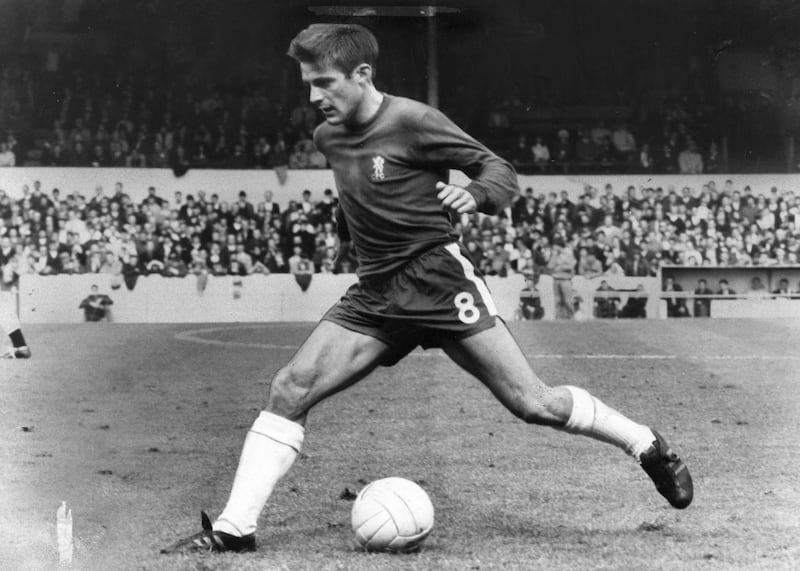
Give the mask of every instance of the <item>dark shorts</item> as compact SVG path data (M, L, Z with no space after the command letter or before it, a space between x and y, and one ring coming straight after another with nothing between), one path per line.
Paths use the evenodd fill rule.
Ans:
M494 326L497 310L482 276L472 263L461 244L453 243L428 251L388 277L373 280L365 279L350 287L343 297L322 318L349 329L381 340L392 348L392 354L383 364L393 364L419 345L427 348L440 346L443 338L463 339Z

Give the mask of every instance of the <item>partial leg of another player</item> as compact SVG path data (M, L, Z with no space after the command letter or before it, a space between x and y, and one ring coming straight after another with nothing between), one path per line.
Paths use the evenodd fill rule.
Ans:
M23 334L21 330L21 326L14 307L13 301L10 301L7 295L0 293L0 330L4 331L11 340L12 346L9 350L0 353L0 358L21 359L26 359L31 357L31 352L27 345Z
M615 445L637 460L655 483L658 490L674 507L681 509L692 503L693 485L687 468L659 434L646 426L637 423L611 408L582 388L571 386L550 387L543 383L533 371L519 346L504 324L499 319L496 326L462 340L446 342L442 349L460 366L483 382L511 412L526 422L551 426L559 430L586 436Z
M267 405L254 422L245 440L229 499L219 518L212 524L207 516L203 515L203 531L178 542L161 552L166 553L194 551L246 551L255 549L255 534L257 519L278 481L288 472L300 450L304 437L304 426L307 413L314 405L363 378L376 368L389 350L388 346L375 338L352 331L328 321L321 321L294 356L273 378Z

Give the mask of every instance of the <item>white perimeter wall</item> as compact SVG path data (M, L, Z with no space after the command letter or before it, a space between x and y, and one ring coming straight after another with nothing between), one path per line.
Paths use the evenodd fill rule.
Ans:
M210 277L204 290L199 290L196 276L181 278L164 278L157 275L140 277L132 291L124 285L112 290L110 276L103 274L51 276L27 275L20 278L19 297L20 320L24 323L75 323L83 321L83 311L79 309L80 302L88 295L93 284L113 299L112 321L126 323L309 321L318 321L328 308L333 305L356 280L355 275L315 274L307 291L303 292L291 274L251 275L240 279L241 287L234 286L234 277ZM592 293L603 279L607 279L612 287L632 290L641 282L650 295L647 310L649 317L656 317L658 310L658 280L654 278L631 278L614 276L590 280L575 279L575 291L584 301L584 315L591 319ZM507 321L514 320L519 304L519 295L525 284L521 274L504 278L490 276L486 279L500 316ZM538 286L547 321L555 317L555 302L551 278L543 275ZM627 294L621 293L622 304L627 298Z

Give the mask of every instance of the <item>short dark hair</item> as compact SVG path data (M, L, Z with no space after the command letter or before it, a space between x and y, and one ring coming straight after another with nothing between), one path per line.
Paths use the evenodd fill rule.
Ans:
M355 24L339 24L322 23L311 25L298 33L290 43L287 54L300 63L309 63L321 66L332 66L349 76L358 65L365 63L371 66L375 77L377 60L379 53L378 43L374 35L366 27Z

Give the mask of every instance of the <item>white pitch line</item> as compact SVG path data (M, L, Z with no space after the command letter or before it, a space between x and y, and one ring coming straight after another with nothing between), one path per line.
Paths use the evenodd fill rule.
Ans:
M763 354L747 355L740 354L732 355L695 355L661 354L559 354L538 353L540 354L525 354L530 359L543 359L566 360L574 359L593 360L683 360L706 361L800 361L800 355L767 355ZM252 348L272 350L296 350L300 346L266 343L235 341L226 341L201 337L202 334L217 333L223 331L235 331L247 329L264 329L264 325L243 325L231 327L218 327L197 329L181 332L174 335L177 340L215 346ZM443 351L434 349L427 351L416 350L408 356L428 358L445 356Z
M259 343L232 341L225 341L200 337L199 335L210 333L216 333L224 331L236 331L250 329L264 329L263 325L259 326L251 325L243 325L232 327L218 327L197 329L181 332L175 335L175 338L179 340L209 345L231 347L242 347L266 349L297 349L298 345L286 345Z
M635 360L729 360L733 361L742 360L791 361L800 361L800 355L685 355L665 354L663 355L653 354L539 354L527 355L531 359L541 358L558 359L585 359L610 360L614 359Z

